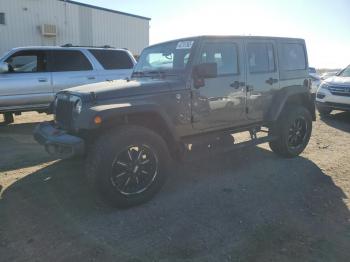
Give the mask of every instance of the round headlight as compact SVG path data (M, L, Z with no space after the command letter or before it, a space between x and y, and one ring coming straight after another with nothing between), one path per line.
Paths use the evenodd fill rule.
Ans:
M80 98L75 102L74 107L74 109L76 113L80 114L82 109L82 104L83 106L82 100Z

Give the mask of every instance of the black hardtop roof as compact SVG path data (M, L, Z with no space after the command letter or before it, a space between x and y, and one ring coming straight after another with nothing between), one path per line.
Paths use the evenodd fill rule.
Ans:
M301 38L283 37L263 36L254 36L248 35L250 36L244 35L200 35L202 36L197 36L181 38L167 41L158 43L150 46L150 47L155 46L166 43L174 42L179 41L200 40L209 39L222 39L233 38L246 39L257 39L276 40L288 40L299 41L303 41L305 40Z

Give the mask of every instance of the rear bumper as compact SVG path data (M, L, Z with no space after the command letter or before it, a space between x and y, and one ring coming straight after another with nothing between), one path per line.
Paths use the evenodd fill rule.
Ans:
M44 146L46 151L50 154L58 158L70 158L76 156L85 154L85 144L84 140L79 137L70 135L66 133L66 131L58 129L53 126L51 122L45 122L36 126L34 133L34 139L40 144Z

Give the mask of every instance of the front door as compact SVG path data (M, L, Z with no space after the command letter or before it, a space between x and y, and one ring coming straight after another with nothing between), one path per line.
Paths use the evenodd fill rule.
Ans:
M275 41L271 40L258 40L250 39L245 41L247 65L247 116L250 122L263 121L272 101L273 92L279 88L279 73L277 68L276 49Z
M30 50L16 52L5 60L9 66L9 72L0 74L0 108L19 108L42 107L47 106L51 101L53 94L53 90L51 82L51 73L47 72L47 56L46 51Z
M203 87L197 89L193 88L192 108L193 124L194 128L203 130L216 129L226 127L231 127L239 125L246 120L245 111L246 96L245 83L245 68L242 54L243 48L243 43L239 40L228 40L207 41L203 43L199 54L197 54L196 64L217 62L218 72L217 78L206 79Z

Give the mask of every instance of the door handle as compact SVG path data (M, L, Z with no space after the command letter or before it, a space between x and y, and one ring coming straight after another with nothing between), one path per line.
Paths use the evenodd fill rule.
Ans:
M49 82L48 81L48 79L44 78L40 78L37 80L41 83Z
M95 80L97 78L93 76L90 76L86 78L89 80Z
M270 85L272 85L278 82L278 79L275 79L271 77L270 78L266 80L266 83Z
M245 83L244 82L234 81L234 82L230 84L230 87L237 89L241 88L239 87L244 87L245 85Z

